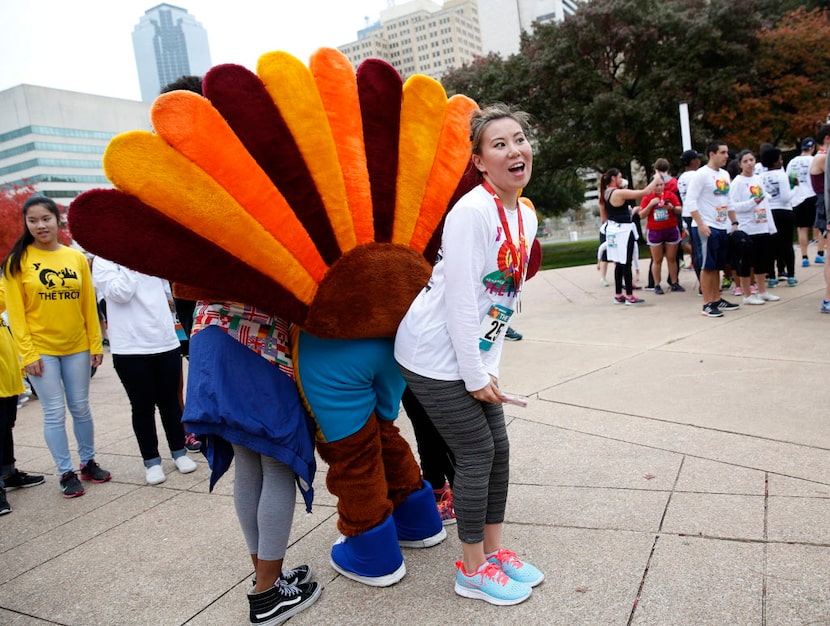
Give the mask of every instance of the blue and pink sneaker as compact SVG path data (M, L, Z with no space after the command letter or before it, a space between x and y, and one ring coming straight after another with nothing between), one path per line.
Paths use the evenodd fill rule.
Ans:
M539 585L544 580L545 576L539 569L532 565L519 559L515 553L509 550L502 548L495 553L488 557L488 562L498 565L508 577L518 582L526 584L532 587Z
M512 579L506 575L498 565L490 561L485 561L473 574L467 574L464 568L463 561L456 561L457 573L455 588L455 592L461 596L474 599L480 599L495 605L514 605L522 602L531 596L532 590L530 586Z

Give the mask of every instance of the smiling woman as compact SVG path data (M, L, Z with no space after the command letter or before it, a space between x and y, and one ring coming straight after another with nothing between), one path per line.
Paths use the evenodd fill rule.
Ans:
M57 239L60 214L57 206L50 198L35 195L23 204L23 232L3 262L9 321L25 371L41 402L44 414L44 436L57 468L64 497L73 498L84 494L84 489L73 469L65 423L67 405L73 419L73 429L77 440L81 478L96 483L108 482L112 476L95 462L93 421L89 401L90 365L97 368L103 361L103 348L97 306L89 265L85 256L77 250L61 245Z
M524 562L501 545L509 468L509 447L502 404L507 399L498 386L498 365L509 321L518 306L537 226L536 212L518 201L521 189L529 183L534 155L527 137L527 115L498 104L473 113L471 123L472 164L479 172L481 183L459 199L446 217L440 252L429 282L413 302L397 331L394 354L407 384L450 449L458 468L454 482L454 506L463 559L456 563L455 593L499 605L518 604L531 596L532 587L542 582L545 575L532 565Z

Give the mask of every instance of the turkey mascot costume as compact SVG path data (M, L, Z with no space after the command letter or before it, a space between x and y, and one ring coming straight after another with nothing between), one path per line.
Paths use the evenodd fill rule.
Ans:
M470 162L469 117L476 104L460 94L448 99L439 82L418 74L404 82L392 65L377 59L366 59L356 71L339 51L323 48L313 54L308 67L288 53L270 52L259 58L256 74L239 65L216 65L203 78L203 95L178 90L157 97L150 112L154 132L132 131L113 138L104 155L104 171L117 189L87 191L74 201L69 212L72 235L87 250L144 273L170 279L180 297L218 302L241 302L279 316L292 324L290 343L296 383L274 366L259 379L238 382L250 386L249 403L270 402L280 406L278 424L249 423L244 406L229 406L200 386L200 367L226 369L232 377L234 358L248 358L231 350L216 358L211 342L218 339L202 330L193 336L184 422L205 441L213 486L232 461L232 442L281 460L293 468L310 512L315 467L313 445L328 465L327 488L337 499L339 538L331 549L331 564L341 574L365 584L387 587L405 576L402 547L430 547L446 538L430 485L423 480L414 455L394 424L404 384L392 354L395 329L417 293L427 284L439 245L442 218L456 200L479 182ZM538 243L529 274L539 268ZM264 337L262 341L286 342L284 337Z

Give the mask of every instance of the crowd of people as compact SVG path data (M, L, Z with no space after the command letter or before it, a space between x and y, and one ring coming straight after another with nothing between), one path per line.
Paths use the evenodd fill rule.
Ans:
M641 287L630 269L639 262L638 241L645 240L651 254L647 289L658 295L687 291L680 283L680 268L693 269L698 283L697 294L703 297L702 315L716 318L743 305L761 305L781 299L769 291L783 283L791 288L798 284L794 243L796 235L801 267L809 267L810 229L817 248L812 263L824 265L826 292L819 310L830 314L830 264L825 263L826 239L826 213L824 205L824 173L830 141L830 124L820 126L815 139L809 136L800 142L800 153L784 164L782 150L763 143L757 156L752 150L733 151L722 141L711 142L703 155L692 149L681 154L682 170L676 179L670 174L668 159L657 159L648 186L639 190L629 189L619 169L611 167L602 177L600 193L601 226L597 262L601 285L606 286L607 262L615 263L615 304L638 305L645 301L632 293ZM732 295L743 298L739 303L726 300L721 293L731 288ZM668 284L663 288L663 261L667 262ZM645 221L645 237L641 231L641 222Z
M132 425L148 486L166 481L156 426L157 410L173 464L180 473L196 472L185 422L205 437L212 486L235 461L234 505L255 574L248 594L251 624L277 624L313 604L322 593L310 566L284 567L298 486L309 508L314 470L314 429L295 381L294 336L285 320L243 303L199 300L182 321L189 341L188 401L183 401L183 345L177 332L170 284L102 258L90 258L58 241L60 214L53 200L36 194L24 203L22 233L1 265L0 308L7 309L8 321L0 323L0 515L11 512L7 491L44 484L46 478L16 469L12 431L25 375L42 405L44 438L55 463L60 490L66 499L83 496L83 482L104 483L113 477L96 460L89 381L105 355L98 299L106 301L106 328L113 364L130 404ZM429 281L408 308L395 336L393 371L407 383L401 400L413 424L425 485L443 524L455 524L462 551L453 575L456 594L502 606L524 602L546 575L502 544L511 455L502 403L516 401L499 390L499 364L505 339L522 339L508 324L519 305L537 225L536 212L519 198L532 173L533 156L526 115L498 104L474 112L469 123L472 160L480 183L457 201L444 222L440 251ZM600 200L602 223L599 263L614 263L614 303L637 306L638 241L644 240L650 250L649 284L655 296L684 291L680 271L684 264L697 273L703 316L720 317L727 310L779 300L770 290L781 284L798 285L793 240L797 228L802 268L811 264L807 251L810 227L823 243L827 221L823 197L825 157L830 143L830 126L822 126L816 137L802 140L801 153L784 168L781 151L769 145L757 156L748 149L733 155L724 142L711 142L703 156L690 149L681 155L684 171L674 179L667 159L657 159L647 186L633 190L617 167L602 176ZM74 469L66 425L68 408L77 445L78 471ZM731 303L720 295L728 283L743 302ZM199 79L171 87L201 92ZM821 310L830 313L830 280ZM826 263L822 244L812 263ZM397 411L399 395L390 394L388 405ZM327 435L318 420L318 437Z
M96 460L92 409L89 400L90 379L104 359L104 328L115 369L131 407L131 422L148 486L166 481L156 426L158 412L173 465L181 474L196 471L199 465L189 458L186 424L212 436L203 440L213 483L235 462L234 504L255 572L248 595L251 624L278 624L314 603L322 593L309 565L284 567L298 485L309 507L314 469L313 432L294 381L292 336L284 320L242 303L199 301L182 325L189 329L187 397L183 403L182 343L177 335L172 292L167 282L61 244L57 237L61 216L53 200L36 194L22 206L22 235L3 262L0 302L9 314L0 331L0 353L7 376L0 377L1 460L0 514L11 512L6 491L43 484L47 477L24 473L14 466L12 431L24 379L30 382L43 410L44 437L55 462L60 491L66 499L85 495L83 482L104 483L113 477ZM537 227L536 213L518 197L530 179L533 159L526 115L501 105L477 111L470 122L472 160L481 183L457 201L444 225L441 251L428 284L412 304L397 332L392 367L408 384L402 401L413 422L425 486L443 524L456 524L462 555L455 565L454 588L458 595L504 606L525 601L546 575L502 544L509 475L509 445L502 402L515 400L499 391L498 374L503 342L522 338L507 322L518 307ZM66 424L67 407L71 417L79 460L75 470ZM177 87L198 91L198 81ZM248 392L251 384L261 390L254 396Z

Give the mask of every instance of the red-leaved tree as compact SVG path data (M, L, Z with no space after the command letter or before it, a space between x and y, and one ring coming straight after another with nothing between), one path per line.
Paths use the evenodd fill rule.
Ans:
M31 184L20 185L16 184L0 185L0 260L6 256L14 243L21 235L23 226L22 211L23 204L29 197L37 192ZM58 205L61 215L61 226L58 232L58 239L63 244L68 246L71 242L71 238L65 224L66 207Z

